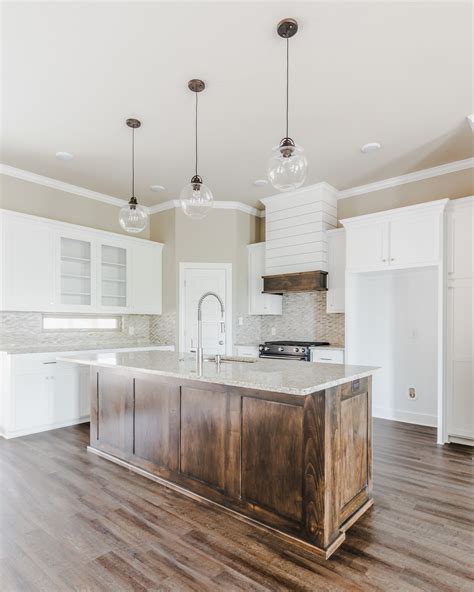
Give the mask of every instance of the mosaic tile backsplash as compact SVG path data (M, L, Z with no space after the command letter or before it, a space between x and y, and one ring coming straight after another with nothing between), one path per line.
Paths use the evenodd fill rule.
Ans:
M174 344L174 339L167 341L158 333L150 331L155 318L162 318L148 315L122 315L122 327L120 331L76 331L58 332L42 330L42 314L34 312L0 312L0 346L62 346L82 347L87 346L133 346L137 344L143 345L147 343L160 344Z
M42 331L42 313L24 312L0 312L0 347L5 346L56 346L87 347L128 346L152 344L172 345L176 343L176 316L174 312L161 315L123 315L121 331L106 332L96 331L72 331L64 332ZM261 316L253 315L243 315L243 325L238 325L236 317L234 320L234 343L244 345L279 339L304 340L326 340L335 345L344 345L344 314L326 314L326 292L287 294L283 296L282 315ZM272 328L276 329L272 335Z
M236 344L249 344L280 339L287 340L309 341L314 340L328 341L333 345L344 345L345 314L335 313L327 314L326 309L326 292L308 292L308 293L283 294L282 315L250 316L245 316L243 326L236 326ZM276 329L272 335L272 328Z

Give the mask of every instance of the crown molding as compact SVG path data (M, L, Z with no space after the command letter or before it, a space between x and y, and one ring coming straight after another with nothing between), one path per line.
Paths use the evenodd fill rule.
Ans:
M449 197L428 202L425 202L384 211L347 218L338 221L345 227L352 226L364 226L367 221L380 220L392 220L397 217L401 217L405 216L407 212L414 213L421 213L429 211L440 213L444 210L450 201Z
M343 199L401 185L434 177L471 168L474 168L474 157L462 160L456 161L449 163L403 175L347 189L338 192L338 199Z
M28 171L0 163L0 174L6 175L37 184L65 192L119 207L126 205L129 201L109 195L93 191L80 186L74 185ZM264 212L241 202L235 201L214 201L214 209L230 209L240 211L258 217L264 217ZM153 214L174 208L180 208L180 200L170 200L165 202L151 206L143 206L149 214Z
M120 207L123 207L128 201L116 197L94 191L75 185L60 181L56 179L37 174L0 163L0 174L6 175L48 187L68 193Z
M258 217L264 217L265 213L263 210L259 210L253 207L238 201L213 201L213 209L227 209L239 211ZM180 200L170 200L147 208L150 214L158 213L164 211L175 208L180 208L181 206Z

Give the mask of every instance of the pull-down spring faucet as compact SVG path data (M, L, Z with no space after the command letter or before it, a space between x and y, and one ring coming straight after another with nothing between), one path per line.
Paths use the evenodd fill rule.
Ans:
M225 313L223 301L217 293L210 291L202 295L198 303L198 343L196 353L196 363L198 376L202 374L204 355L203 357L202 338L202 304L205 299L210 296L215 297L218 301L220 305L221 311L221 318L220 327L221 333L225 332L224 312Z

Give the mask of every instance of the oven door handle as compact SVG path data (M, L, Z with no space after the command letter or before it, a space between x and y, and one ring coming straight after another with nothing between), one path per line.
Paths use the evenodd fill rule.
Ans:
M275 355L261 354L259 357L263 359L276 359L280 360L284 359L302 361L306 361L306 357L302 356L302 357L298 356L282 355Z

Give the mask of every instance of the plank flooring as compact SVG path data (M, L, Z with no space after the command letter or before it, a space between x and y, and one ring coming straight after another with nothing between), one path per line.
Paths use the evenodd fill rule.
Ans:
M435 592L473 590L473 479L471 450L457 445L436 446L434 429L380 420L374 420L374 506L351 528L343 545L329 561L321 560L212 508L208 508L87 452L88 424L0 442L0 588L3 592L56 591L239 591L289 590L296 591L372 591Z

